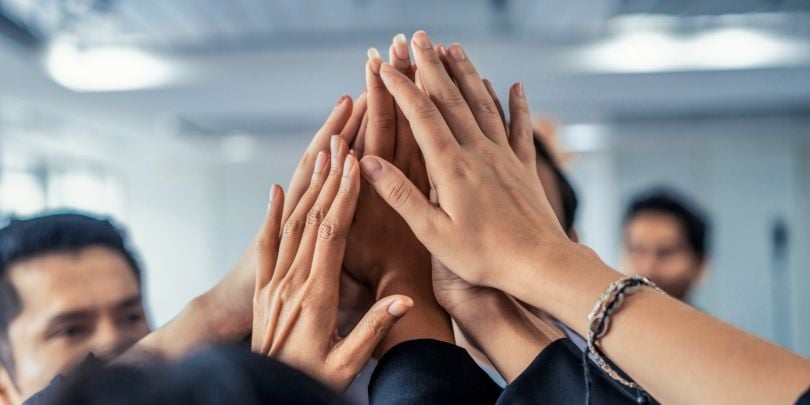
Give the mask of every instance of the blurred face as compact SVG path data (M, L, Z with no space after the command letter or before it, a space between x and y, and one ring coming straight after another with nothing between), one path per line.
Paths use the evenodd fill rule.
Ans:
M650 279L675 298L683 299L693 284L698 281L704 263L691 249L686 240L683 229L677 219L667 213L649 212L641 212L631 219L627 224L624 231L624 263L625 273L644 276Z
M102 247L90 247L75 253L54 253L16 263L9 268L9 277L21 300L23 312L9 324L9 338L16 369L14 374L19 398L25 399L42 389L58 374L65 372L80 362L91 352L99 357L114 356L129 347L149 332L142 305L140 289L130 266L120 254Z

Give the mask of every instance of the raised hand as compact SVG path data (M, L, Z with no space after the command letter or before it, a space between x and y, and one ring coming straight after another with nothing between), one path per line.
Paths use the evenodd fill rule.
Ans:
M434 300L431 282L430 255L405 222L368 184L362 183L357 212L350 231L344 265L346 272L372 289L377 297L397 293L407 294L415 300L415 307L391 332L382 342L377 354L381 354L394 345L405 340L424 338L452 341L452 332L448 316ZM377 155L391 161L415 183L420 193L426 194L429 187L425 166L407 121L401 111L395 106L393 98L385 87L379 75L382 60L376 49L371 49L366 67L367 105L363 135L356 138L354 148L357 153ZM407 44L402 35L397 35L389 49L391 64L410 80L413 76Z
M271 192L267 219L259 234L253 303L253 323L252 350L276 358L307 373L338 391L344 390L367 362L378 343L392 326L414 304L409 297L398 295L384 298L373 306L354 330L344 337L337 333L337 325L340 275L347 233L355 211L360 182L356 159L348 153L348 146L338 135L331 138L332 160L328 165L329 155L322 151L316 155L309 183L297 204L293 205L287 221L283 220L285 201L283 191L276 185Z
M511 130L508 138L500 113L481 79L459 45L448 48L448 66L459 86L454 84L439 55L423 32L417 32L412 41L415 59L424 94L405 76L389 65L381 65L381 78L409 121L426 162L427 169L437 194L437 205L433 205L396 166L376 156L365 156L361 162L364 175L382 198L400 213L423 244L442 262L467 281L477 285L496 286L509 274L522 274L516 267L526 266L527 261L516 259L552 257L559 248L571 244L556 219L535 173L527 168L535 164L527 102L521 84L514 85L510 91Z

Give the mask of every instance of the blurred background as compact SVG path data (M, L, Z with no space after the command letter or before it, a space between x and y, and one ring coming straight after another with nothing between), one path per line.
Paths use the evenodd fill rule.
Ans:
M29 215L45 209L72 208L110 215L125 224L146 267L148 304L154 326L166 322L192 297L214 284L235 260L261 222L270 184L286 184L304 147L341 94L360 95L367 47L386 49L395 33L427 29L436 43L462 42L482 74L493 82L504 100L509 84L523 81L534 112L553 128L581 202L577 226L581 238L613 266L621 265L621 215L635 193L665 184L682 192L705 208L712 225L709 274L692 299L699 308L759 335L810 356L810 125L810 2L803 0L456 0L452 1L314 0L0 0L0 216Z

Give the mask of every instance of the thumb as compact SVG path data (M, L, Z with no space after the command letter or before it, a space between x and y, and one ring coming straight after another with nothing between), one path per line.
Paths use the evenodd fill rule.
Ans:
M373 352L379 343L395 323L411 309L414 304L412 299L403 295L394 295L379 300L363 317L351 333L339 342L332 354L338 357L340 363L346 367L346 372L351 374L352 380L367 363Z
M417 237L424 242L435 229L439 217L440 209L430 203L422 192L394 165L376 156L366 156L359 162L363 175L382 199L396 211L407 223Z

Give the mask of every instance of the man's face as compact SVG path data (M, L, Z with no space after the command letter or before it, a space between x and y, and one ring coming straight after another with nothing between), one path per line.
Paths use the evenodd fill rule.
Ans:
M100 357L113 356L129 347L149 332L142 303L140 289L131 267L119 253L103 247L89 247L75 253L55 253L14 263L9 269L9 277L21 300L22 313L9 324L9 339L15 366L15 378L21 399L27 398L43 388L58 374L63 373L79 363L91 352Z
M682 227L678 220L671 215L665 213L651 212L641 212L629 220L625 227L624 234L624 268L626 273L647 277L672 296L679 299L684 299L690 288L700 277L704 263L693 251L688 244Z

